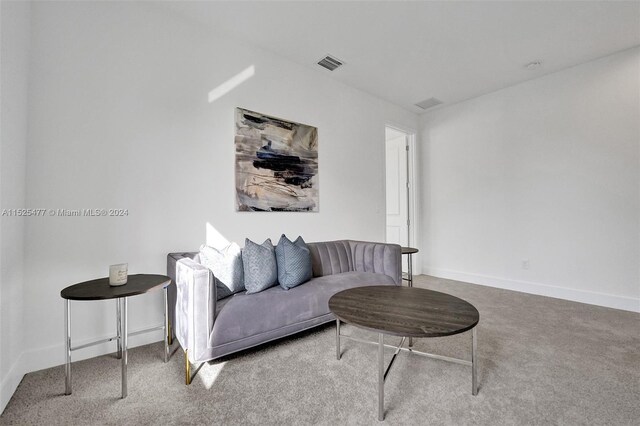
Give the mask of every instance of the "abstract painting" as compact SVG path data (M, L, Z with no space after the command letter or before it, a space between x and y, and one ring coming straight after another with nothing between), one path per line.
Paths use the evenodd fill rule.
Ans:
M236 108L236 134L235 139L236 161L236 202L237 211L274 211L297 212L318 212L318 136L316 127L288 121L240 108Z

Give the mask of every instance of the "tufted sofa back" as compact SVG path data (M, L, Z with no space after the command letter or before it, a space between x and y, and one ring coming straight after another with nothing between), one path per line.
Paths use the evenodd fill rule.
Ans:
M363 272L382 273L393 278L396 284L401 285L401 249L399 245L345 240L336 241L308 243L312 259L313 276L317 277L354 271Z
M337 274L345 272L354 271L353 264L353 258L349 242L344 239L339 241L307 243L311 253L313 274L314 277Z

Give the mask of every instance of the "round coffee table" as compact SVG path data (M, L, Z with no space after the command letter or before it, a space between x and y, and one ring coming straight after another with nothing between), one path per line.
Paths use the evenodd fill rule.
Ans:
M84 282L72 285L63 289L60 294L65 301L65 327L66 331L65 348L65 395L70 395L72 391L71 386L71 352L80 349L102 343L117 340L117 357L121 358L122 382L122 398L126 398L127 394L128 333L127 326L127 297L143 294L155 289L164 289L164 324L160 326L138 331L132 334L139 334L160 329L164 331L164 361L167 362L169 357L169 345L170 327L168 315L168 298L167 289L171 282L171 278L163 275L143 274L129 275L126 284L118 286L110 286L108 277ZM70 300L80 301L107 300L116 298L116 336L88 343L75 347L71 346L71 321Z
M384 382L398 354L401 350L436 359L458 363L472 367L472 394L477 395L477 370L476 353L477 343L476 326L479 321L479 313L473 305L461 299L444 293L413 287L389 286L368 286L345 290L333 295L329 301L329 309L336 317L336 357L340 360L340 337L367 343L374 343L340 334L340 321L378 333L378 420L384 420ZM437 337L454 335L472 330L471 361L420 352L402 347L407 337ZM384 334L403 337L398 347L384 344ZM388 367L384 367L384 346L396 348Z

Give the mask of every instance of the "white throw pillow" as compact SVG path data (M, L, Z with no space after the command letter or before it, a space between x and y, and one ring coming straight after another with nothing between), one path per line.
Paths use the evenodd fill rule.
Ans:
M240 246L235 243L231 243L221 250L208 246L204 245L200 246L200 263L210 269L217 280L217 300L230 296L235 293L245 290L243 272L243 266Z

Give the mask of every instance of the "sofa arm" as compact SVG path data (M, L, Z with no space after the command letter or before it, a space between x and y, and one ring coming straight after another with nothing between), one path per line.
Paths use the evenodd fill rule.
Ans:
M201 361L200 356L206 358L205 352L208 346L209 337L212 330L215 317L216 301L216 291L215 278L208 268L188 258L184 258L177 261L176 266L176 286L177 290L176 311L176 337L183 348L188 351L188 358L193 364Z
M176 265L179 260L183 258L189 258L194 259L198 254L198 252L175 252L167 254L167 275L171 278L172 282L168 287L168 306L171 335L170 341L175 336L176 314L175 316L176 296Z
M353 263L353 270L357 271L378 273L390 276L394 281L396 285L402 285L402 269L401 246L396 244L380 243L356 241L348 241L351 247Z

